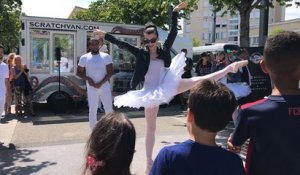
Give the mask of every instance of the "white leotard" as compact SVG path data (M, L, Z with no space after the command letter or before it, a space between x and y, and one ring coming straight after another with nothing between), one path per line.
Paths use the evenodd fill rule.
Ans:
M157 59L152 59L151 57L149 67L147 72L145 76L145 80L144 85L145 88L150 87L155 87L159 85L160 83L161 76L163 76L164 64L163 60Z

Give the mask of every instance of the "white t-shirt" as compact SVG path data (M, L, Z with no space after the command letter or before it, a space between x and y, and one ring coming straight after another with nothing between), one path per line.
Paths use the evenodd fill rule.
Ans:
M6 78L9 78L9 74L8 65L3 62L1 62L0 65L0 99L5 99L6 90L6 86L5 83Z
M80 58L78 65L78 66L83 67L86 69L86 76L87 76L93 79L95 83L99 83L105 76L107 73L106 67L108 64L112 64L112 57L109 55L105 53L101 52L99 54L95 55L91 54L91 52L90 52L80 57L82 58ZM110 86L108 82L108 80L106 83L101 86L101 88L109 88L110 90ZM89 86L88 82L87 85L88 86Z

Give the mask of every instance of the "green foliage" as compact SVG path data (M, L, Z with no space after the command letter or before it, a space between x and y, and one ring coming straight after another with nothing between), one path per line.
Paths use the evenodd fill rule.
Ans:
M20 0L0 0L0 42L4 45L6 53L12 51L12 49L15 49L19 47L19 42L20 22L19 17L21 13L21 9L22 1Z
M277 28L275 29L270 33L269 32L269 36L274 36L279 34L280 33L286 31L280 28Z
M195 38L192 39L193 47L197 47L201 45L201 44L200 40L199 40Z
M119 23L144 25L148 22L151 22L162 28L166 28L165 25L168 24L169 16L168 8L169 10L171 4L173 7L181 2L180 0L127 0L96 0L90 4L89 9L76 12L73 17L75 19L103 22ZM180 13L180 17L187 18L190 12L197 8L197 4L198 0L189 0L189 4L188 9L184 10Z

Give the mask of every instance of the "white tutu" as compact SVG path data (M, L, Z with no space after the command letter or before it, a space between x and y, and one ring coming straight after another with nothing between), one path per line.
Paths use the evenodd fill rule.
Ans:
M160 84L155 87L145 87L141 88L143 89L130 91L122 95L114 97L114 105L117 107L130 107L137 108L144 107L146 108L157 107L161 104L169 103L172 99L176 93L178 84L184 71L185 63L186 57L185 59L184 52L175 56L172 60L170 67L164 69L164 72L160 78Z
M220 82L230 89L234 94L237 100L241 99L240 98L248 96L251 92L251 88L249 87L247 83L243 82L239 83L227 83L227 78L225 77L221 79Z

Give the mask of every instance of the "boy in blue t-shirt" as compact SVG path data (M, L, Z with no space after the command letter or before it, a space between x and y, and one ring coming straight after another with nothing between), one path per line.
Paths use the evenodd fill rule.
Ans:
M153 164L150 175L232 175L244 175L244 170L242 161L239 156L220 147L216 143L215 139L217 132L221 131L227 125L231 118L233 112L237 105L237 102L232 92L225 86L209 80L205 80L190 91L187 114L187 120L188 130L191 136L191 139L176 145L165 147L161 150Z
M249 175L300 175L300 81L300 36L298 33L285 31L268 39L265 45L264 52L264 57L261 63L262 71L268 73L273 83L273 89L271 95L263 99L253 103L243 105L237 112L237 124L232 136L228 141L228 148L233 151L238 152L242 144L250 137L248 149L246 165L247 173Z

